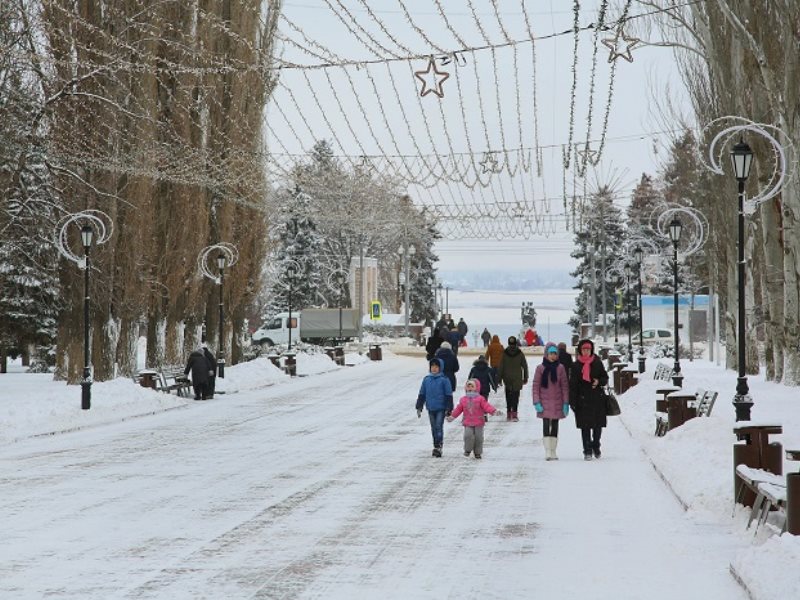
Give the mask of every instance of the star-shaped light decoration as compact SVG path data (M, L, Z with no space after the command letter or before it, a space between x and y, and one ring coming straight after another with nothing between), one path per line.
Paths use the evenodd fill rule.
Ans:
M481 167L484 174L489 173L498 173L503 169L498 164L497 160L492 152L487 152L479 163Z
M610 54L608 60L609 63L613 62L620 57L629 62L633 62L632 49L637 45L641 43L641 39L627 36L620 28L614 38L606 38L600 42L610 49ZM625 50L618 50L620 37L625 44Z
M440 98L444 98L444 92L442 88L443 82L447 80L451 74L447 72L437 70L434 57L430 55L427 67L425 70L414 72L415 77L419 79L423 84L419 96L424 97L430 93L434 94ZM431 77L433 80L433 85L429 85Z
M599 161L599 151L591 149L588 145L581 149L576 150L576 153L579 158L584 164L589 163L587 164L597 165Z
M365 171L372 170L373 166L368 156L366 155L362 155L358 166L361 170Z

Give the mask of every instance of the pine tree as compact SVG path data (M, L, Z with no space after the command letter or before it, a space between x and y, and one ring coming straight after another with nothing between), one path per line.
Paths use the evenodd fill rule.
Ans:
M436 318L436 302L434 296L434 287L436 280L436 274L434 265L438 258L433 252L433 245L441 236L435 228L434 223L429 223L426 230L428 234L422 241L411 261L410 315L411 320L416 323L421 322L432 325Z

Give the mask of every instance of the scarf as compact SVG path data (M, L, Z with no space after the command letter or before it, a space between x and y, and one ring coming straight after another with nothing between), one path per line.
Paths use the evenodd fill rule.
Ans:
M541 381L541 388L547 388L550 382L556 383L557 379L557 369L560 363L557 361L551 361L544 357L543 364L544 369Z
M576 357L578 362L582 364L582 378L584 381L591 382L590 370L590 366L594 358L594 354L588 356L584 356L580 355Z
M464 394L469 398L475 398L479 395L477 391L468 391Z

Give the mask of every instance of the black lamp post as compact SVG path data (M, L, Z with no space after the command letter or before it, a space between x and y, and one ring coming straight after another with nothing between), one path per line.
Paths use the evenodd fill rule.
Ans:
M224 254L220 254L217 258L217 263L219 270L219 347L217 357L217 377L224 378L225 355L224 352L224 327L223 304L224 269L226 265L226 259Z
M92 245L94 232L90 225L86 224L81 227L81 237L84 250L84 360L83 377L81 382L82 392L82 397L81 408L88 411L91 407L91 391L92 379L90 363L89 328L89 272L90 268L89 257L89 251Z
M753 158L753 153L750 147L741 137L739 141L731 150L731 158L738 185L738 322L737 330L738 344L738 376L735 396L733 402L736 413L736 421L749 421L753 401L750 395L745 369L745 273L744 250L744 205L745 183L748 178Z
M433 297L433 312L434 314L431 320L431 330L435 323L436 301L436 290L434 286L434 280L432 277L428 277L426 281L431 292Z
M676 217L670 222L669 229L670 239L673 245L673 265L674 287L674 313L673 317L674 331L674 362L672 378L675 386L682 387L682 380L681 369L679 359L680 352L679 339L679 308L678 271L678 247L680 240L682 228L681 221Z
M636 259L637 263L638 291L639 332L639 345L638 368L639 373L644 373L646 360L643 342L643 321L642 298L643 291L642 286L642 272L644 253L642 247L638 246L634 250L634 255Z
M293 265L289 265L287 269L287 274L289 281L288 308L288 350L291 351L292 345L292 301L293 283L296 272L296 267Z
M443 292L443 286L440 282L438 285L439 299L439 310L440 316L443 316L444 312L444 306L442 290Z
M614 342L618 344L618 326L619 310L621 307L621 292L615 288L614 299Z
M335 277L338 289L338 308L339 324L338 341L338 345L342 345L342 297L343 295L342 290L344 282L344 275L342 272L338 272Z
M632 268L630 264L626 262L624 268L626 280L626 290L627 324L628 343L627 348L627 360L628 364L632 364L633 360L631 321L631 288Z

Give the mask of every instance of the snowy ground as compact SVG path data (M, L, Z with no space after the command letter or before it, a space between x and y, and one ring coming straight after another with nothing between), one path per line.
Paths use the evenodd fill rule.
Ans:
M412 409L425 361L385 355L385 361L338 368L324 356L298 356L299 371L309 376L289 379L263 359L226 369L226 393L209 402L192 402L139 388L127 379L95 385L92 411L80 411L80 389L19 372L0 376L4 392L0 407L0 514L5 542L0 550L0 598L438 598L747 599L735 573L756 600L798 598L800 542L790 535L776 536L770 527L745 532L746 511L732 508L732 397L736 375L704 361L684 362L685 386L720 390L713 417L694 420L663 438L652 437L655 383L648 378L620 398L624 414L605 430L602 460L582 461L579 436L571 421L563 422L558 462L544 462L540 426L532 412L529 389L524 390L520 422L489 421L483 461L463 457L459 423L446 424L445 457L431 459L429 427ZM755 418L781 420L785 445L800 444L800 422L794 390L750 378Z

